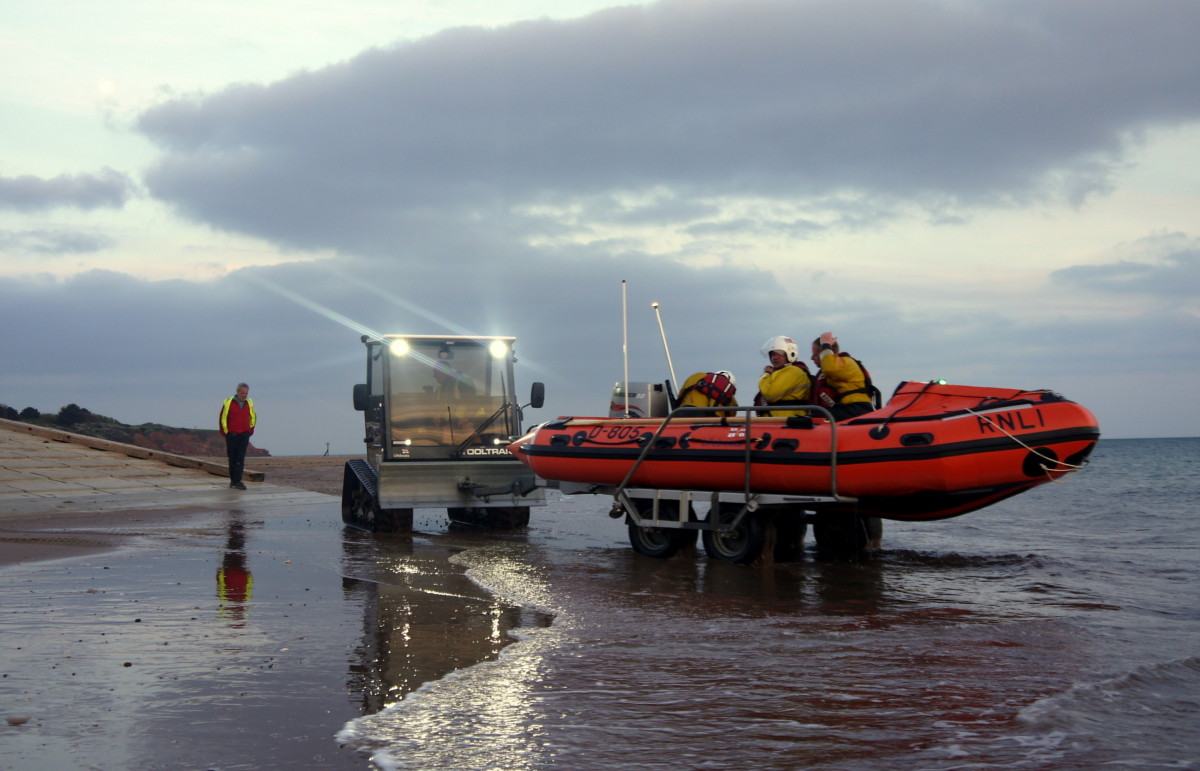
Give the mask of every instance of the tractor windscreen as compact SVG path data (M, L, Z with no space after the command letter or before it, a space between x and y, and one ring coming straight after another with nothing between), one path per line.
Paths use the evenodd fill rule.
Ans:
M470 340L408 340L402 345L391 345L387 386L390 396L390 423L393 448L408 447L471 447L496 445L516 432L512 409L503 409L512 401L511 356L507 345Z

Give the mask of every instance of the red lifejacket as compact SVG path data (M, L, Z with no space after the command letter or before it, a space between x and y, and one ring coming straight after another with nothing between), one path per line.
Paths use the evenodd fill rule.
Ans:
M843 391L839 391L831 385L823 372L818 375L814 381L810 395L810 404L831 408L836 405L841 404L844 397L853 394L862 393L868 395L868 402L873 403L876 408L880 407L878 391L874 388L869 371L861 361L854 358L843 351L839 356L851 358L858 365L864 376L864 387Z
M714 406L728 406L732 404L736 393L736 385L727 377L719 373L708 372L701 379L691 386L683 389L679 394L677 398L680 402L689 391L695 390L711 400Z

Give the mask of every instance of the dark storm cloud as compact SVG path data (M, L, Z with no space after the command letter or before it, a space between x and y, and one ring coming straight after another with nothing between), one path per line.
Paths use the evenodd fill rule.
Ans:
M58 255L91 253L104 250L113 246L115 241L106 235L67 229L38 229L21 231L0 231L0 253L9 252L26 252L42 255Z
M0 177L0 210L27 212L47 210L57 208L73 208L87 210L102 208L121 208L134 193L135 185L128 176L107 167L94 174L62 175L51 178L46 178L27 175L12 177Z
M840 227L868 226L906 203L926 208L939 221L954 221L963 206L1013 203L1047 195L1074 202L1108 189L1110 175L1140 131L1200 117L1200 56L1192 32L1200 27L1200 3L1178 0L1133 4L1105 2L787 2L693 0L612 9L577 20L527 22L493 30L460 28L268 85L239 85L205 97L170 101L143 114L138 127L164 151L145 179L152 192L196 220L301 248L334 248L358 254L391 254L397 242L447 224L509 227L514 234L539 233L548 220L537 207L560 210L581 199L594 217L631 218L625 195L660 189L687 201L710 196L866 201L869 219L838 221ZM653 202L659 224L703 225L706 213Z

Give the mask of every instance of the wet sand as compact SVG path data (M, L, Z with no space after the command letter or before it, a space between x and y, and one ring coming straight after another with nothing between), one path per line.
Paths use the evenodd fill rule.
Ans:
M0 567L66 558L118 548L140 539L152 538L156 529L167 528L202 514L206 508L186 505L172 506L170 494L163 494L161 507L123 508L103 499L48 500L44 507L33 507L26 501L19 511L7 510L0 504ZM248 483L290 487L340 497L343 467L349 456L284 456L248 459L247 468L264 472L264 483ZM214 457L199 459L223 464L226 459Z
M306 490L340 497L342 485L343 468L347 460L354 456L284 456L275 457L251 458L247 460L247 468L263 471L265 476L265 482L278 485L297 487ZM215 462L223 461L223 458L209 458Z
M365 754L338 746L335 736L349 720L372 713L428 681L494 656L512 641L505 631L519 624L517 611L474 585L450 559L463 547L419 536L387 539L347 530L340 523L340 489L344 457L250 458L246 467L266 474L245 496L197 470L170 472L206 490L203 496L160 490L152 502L143 494L100 496L30 498L11 495L0 504L0 589L7 597L0 627L0 764L5 768L373 768ZM403 608L404 635L393 638L388 617ZM389 575L387 565L405 564L401 581Z

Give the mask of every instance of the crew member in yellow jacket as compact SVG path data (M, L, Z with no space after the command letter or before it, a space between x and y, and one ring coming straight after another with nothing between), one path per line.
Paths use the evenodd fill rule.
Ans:
M736 392L736 382L732 373L728 371L698 372L686 378L679 392L678 401L679 407L713 407L738 406L735 396ZM736 413L723 411L711 414L723 417Z
M860 362L841 350L836 337L830 332L824 332L812 342L812 361L820 368L813 388L813 402L830 410L835 421L840 421L873 411L872 386L869 375Z
M770 362L764 369L759 381L759 391L755 398L755 405L769 408L758 412L760 416L783 417L808 414L802 407L808 403L812 378L805 364L799 360L799 347L791 337L777 336L770 339L763 345L762 352Z

